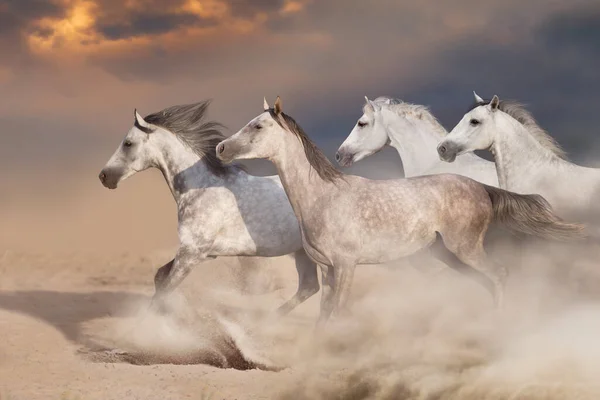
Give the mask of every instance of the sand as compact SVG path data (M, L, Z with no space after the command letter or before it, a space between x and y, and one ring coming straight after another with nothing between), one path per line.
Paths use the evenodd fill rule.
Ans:
M490 296L477 285L424 259L415 264L400 262L384 266L362 266L356 271L350 316L332 322L325 332L313 331L319 307L319 293L284 318L277 318L272 312L296 291L297 280L292 258L221 258L199 265L170 300L168 315L157 315L147 310L156 269L171 259L177 245L174 205L159 174L143 173L114 192L103 189L86 169L87 176L74 176L57 186L56 180L38 179L36 185L20 185L2 198L0 216L0 399L514 399L600 399L600 304L596 249L573 249L558 245L522 254L519 263L510 264L511 277L505 310L494 314Z

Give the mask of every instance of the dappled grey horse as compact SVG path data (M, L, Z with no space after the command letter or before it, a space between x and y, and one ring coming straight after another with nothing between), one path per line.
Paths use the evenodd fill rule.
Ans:
M155 287L154 304L175 289L196 265L207 259L219 256L252 256L273 257L294 253L299 282L297 293L278 309L279 313L285 314L317 292L319 288L316 265L308 258L303 250L299 226L282 186L278 176L259 177L250 175L239 166L224 166L215 154L215 147L224 137L220 130L221 124L205 120L205 114L209 103L205 101L194 104L173 106L144 118L134 111L134 124L101 172L99 177L104 186L113 190L123 180L138 172L151 168L158 168L162 173L177 204L178 216L178 230L180 245L174 259L159 269L155 276Z
M390 180L371 180L356 176L343 174L335 168L292 118L282 111L279 96L272 109L265 102L264 111L231 137L221 142L216 148L217 156L225 162L243 159L268 159L275 165L301 228L303 245L308 255L320 266L322 274L322 293L320 323L324 323L334 311L344 308L348 297L356 264L379 264L406 256L433 245L440 238L444 246L440 256L448 265L465 264L484 275L485 279L482 283L492 292L496 307L502 306L507 269L487 257L483 244L488 226L494 221L502 223L510 230L552 239L569 239L582 236L583 226L563 222L553 214L549 205L540 195L520 195L489 186L459 175L445 174Z

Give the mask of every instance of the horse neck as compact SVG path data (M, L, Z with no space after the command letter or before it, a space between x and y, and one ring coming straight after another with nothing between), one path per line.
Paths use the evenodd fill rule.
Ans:
M302 220L303 211L307 212L321 195L336 188L334 183L325 181L321 178L310 164L307 158L301 141L292 133L285 132L280 136L282 141L276 148L280 149L276 155L270 159L276 168L283 187L298 220Z
M538 140L531 135L523 125L504 113L500 113L495 117L498 118L494 142L491 148L494 155L499 184L501 188L512 190L520 190L519 185L522 180L534 181L539 171L547 170L550 165L559 164L563 161L550 150L541 145Z
M389 110L383 114L384 125L389 137L391 146L395 148L401 157L405 175L407 177L422 175L434 165L440 161L436 151L437 145L446 133L442 126L426 119L406 118L398 115L393 111ZM400 122L400 118L405 118L405 122ZM409 129L404 128L408 125Z
M199 156L172 134L166 133L162 139L157 163L157 167L162 173L166 181L177 204L178 204L183 195L191 190L200 189L218 184L221 178L212 173Z

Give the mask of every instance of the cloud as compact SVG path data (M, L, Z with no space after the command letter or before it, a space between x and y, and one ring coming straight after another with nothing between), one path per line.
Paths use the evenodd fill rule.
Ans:
M145 35L154 35L169 32L177 28L189 26L199 26L204 27L217 25L217 21L210 19L202 19L197 15L189 13L173 14L169 14L165 15L148 13L139 13L130 17L128 22L124 23L109 23L96 25L97 31L106 39L113 40Z
M227 0L227 5L232 11L232 15L243 17L251 17L259 13L272 13L283 9L288 2L284 0Z
M64 9L58 5L48 0L4 0L0 6L0 35L11 35L22 30L27 29L29 23L35 19L47 16L59 17L63 14Z
M580 8L573 11L555 16L544 23L538 33L540 39L545 46L560 51L572 52L600 58L600 5L596 4L594 5Z
M30 135L53 135L61 139L77 136L72 142L84 146L86 136L112 147L129 126L133 106L149 113L173 104L214 98L211 114L235 131L260 111L263 97L282 96L287 109L330 155L359 117L363 96L393 95L409 101L429 105L449 129L458 121L471 99L473 88L487 97L494 93L524 101L547 129L573 152L582 151L590 137L587 133L599 124L592 109L600 94L597 65L595 2L581 0L549 2L544 0L489 2L462 0L448 4L430 0L420 2L379 0L369 2L338 0L325 1L141 0L57 0L48 6L24 11L12 32L19 32L21 57L8 57L0 61L0 86L5 94L0 100L0 117L17 120L33 116L44 129L34 133L32 125L12 124ZM57 145L50 150L57 157L64 150ZM5 40L2 50L15 45L13 40ZM4 137L3 142L9 147L12 139ZM576 134L569 127L578 126Z
M435 113L450 130L463 115L472 100L472 89L487 98L497 93L501 98L509 98L524 102L545 129L546 128L577 160L596 140L598 122L595 105L600 97L600 72L597 68L600 52L593 44L600 39L600 5L584 6L548 15L530 28L526 35L518 36L518 40L492 44L484 37L473 37L458 43L437 55L437 67L423 75L423 83L406 92L407 100L431 105Z

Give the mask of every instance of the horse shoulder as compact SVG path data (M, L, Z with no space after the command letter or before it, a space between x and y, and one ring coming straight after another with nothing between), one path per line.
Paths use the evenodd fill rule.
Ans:
M192 193L180 199L178 206L179 232L180 239L187 238L196 243L201 242L208 242L212 241L219 231L223 230L225 226L236 220L239 215L239 211L236 205L235 196L230 191L223 187L211 187Z

